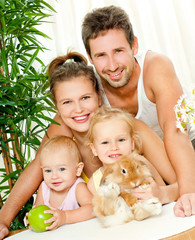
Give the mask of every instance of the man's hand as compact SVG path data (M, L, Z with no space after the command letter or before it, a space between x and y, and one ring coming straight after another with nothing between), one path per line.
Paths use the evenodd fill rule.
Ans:
M174 212L177 217L183 217L188 216L195 215L195 193L185 193L187 194L183 194L177 201L174 207Z
M4 224L0 223L0 240L7 236L9 234L9 230L7 226Z

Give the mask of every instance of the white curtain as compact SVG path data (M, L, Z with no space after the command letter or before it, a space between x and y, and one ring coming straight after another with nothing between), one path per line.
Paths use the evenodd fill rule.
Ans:
M150 49L166 55L173 61L176 71L181 83L186 87L191 88L195 86L195 49L194 45L195 39L195 0L109 0L46 0L53 6L56 11L49 19L52 23L42 25L41 30L48 34L52 39L43 42L44 46L51 50L44 54L46 65L56 56L65 54L68 48L80 52L86 56L81 37L81 26L83 18L87 12L94 8L112 5L120 6L128 13L133 26L135 35L138 37L139 47L143 49Z

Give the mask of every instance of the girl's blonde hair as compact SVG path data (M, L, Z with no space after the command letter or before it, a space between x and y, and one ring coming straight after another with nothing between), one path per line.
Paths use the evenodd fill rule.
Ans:
M40 162L43 158L44 160L44 153L45 151L55 149L66 148L66 149L74 154L75 158L76 161L81 162L82 160L79 150L75 142L72 138L65 136L56 136L54 137L53 137L49 140L46 142L41 151L40 158ZM72 159L69 160L72 161Z
M134 117L129 113L125 111L118 108L115 108L102 106L96 111L91 121L87 136L87 142L86 140L87 145L94 142L94 139L95 137L93 133L93 129L96 124L104 121L109 120L116 119L116 118L121 120L122 121L126 122L129 127L129 133L131 137L132 140L134 140L135 147L134 151L140 154L142 151L142 144L140 136L137 133L134 128Z

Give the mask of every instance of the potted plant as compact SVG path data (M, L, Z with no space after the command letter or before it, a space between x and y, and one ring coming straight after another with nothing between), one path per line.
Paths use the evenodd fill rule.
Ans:
M49 40L49 37L37 29L37 26L43 23L54 10L49 4L42 0L8 0L10 1L1 0L0 3L0 153L4 162L5 168L0 169L1 180L0 185L0 208L3 204L22 171L28 164L32 158L33 152L37 150L43 135L47 128L49 122L53 122L51 113L56 112L48 91L48 78L46 72L46 67L44 63L38 56L39 52L46 50L37 39L37 35ZM25 227L23 219L27 210L32 206L33 201L32 197L16 217L11 226L11 230ZM35 64L39 66L35 69Z

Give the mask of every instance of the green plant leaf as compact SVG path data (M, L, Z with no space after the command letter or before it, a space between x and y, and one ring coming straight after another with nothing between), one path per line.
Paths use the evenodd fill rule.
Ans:
M24 70L24 74L27 73L27 72L33 63L38 54L40 48L38 47L36 51L34 53L26 66Z

